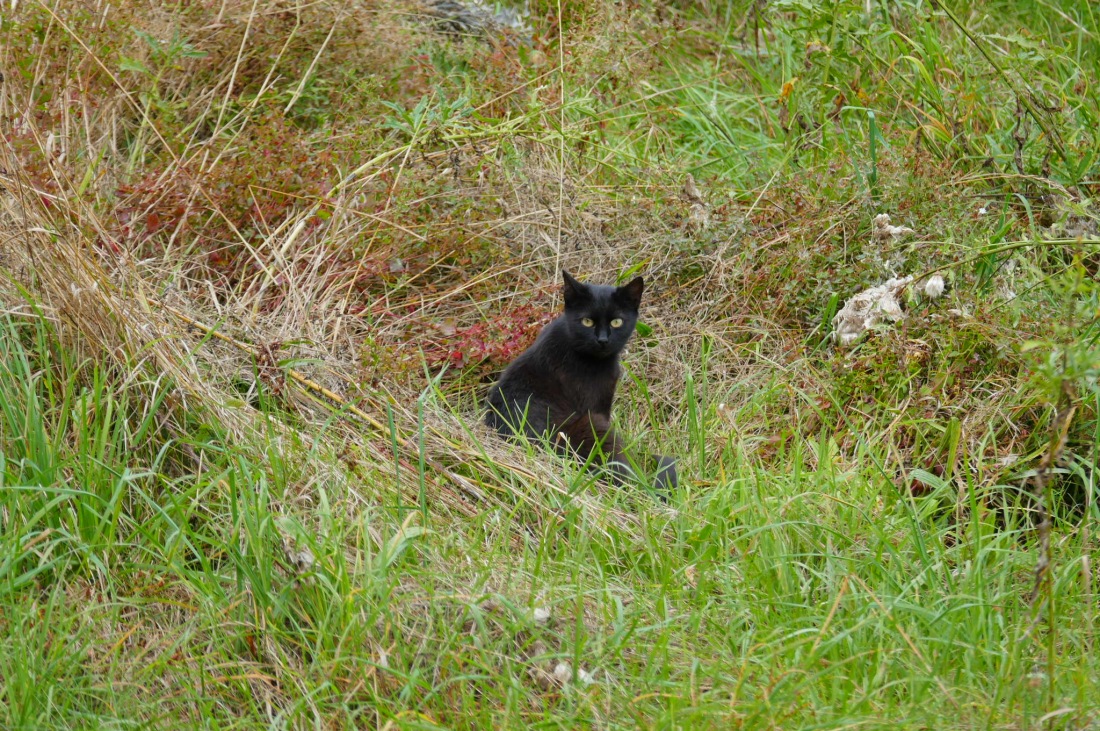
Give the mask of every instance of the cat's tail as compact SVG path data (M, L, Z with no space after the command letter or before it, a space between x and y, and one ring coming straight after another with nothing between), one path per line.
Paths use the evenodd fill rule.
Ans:
M641 476L633 467L615 430L611 427L609 419L602 414L586 413L575 418L562 427L562 434L581 459L587 461L594 449L600 449L604 456L608 476L614 484L622 484L629 481L642 482ZM657 456L655 477L651 487L661 498L667 500L672 490L678 486L678 475L675 457Z
M654 489L666 496L672 490L678 486L678 480L677 463L674 457L659 455L657 458L657 466L654 484Z
M653 475L653 479L650 489L651 493L663 501L667 502L678 485L677 461L674 457L660 455L656 457L656 472L648 472L637 471L625 461L610 461L608 466L619 483L629 480L644 486L648 481L647 475ZM649 464L653 464L651 460L646 460Z

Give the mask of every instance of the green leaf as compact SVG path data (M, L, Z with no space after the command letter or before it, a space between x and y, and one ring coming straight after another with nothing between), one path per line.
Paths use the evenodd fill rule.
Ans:
M136 59L123 56L120 60L120 70L125 71L131 71L144 74L148 74L149 72L146 66Z

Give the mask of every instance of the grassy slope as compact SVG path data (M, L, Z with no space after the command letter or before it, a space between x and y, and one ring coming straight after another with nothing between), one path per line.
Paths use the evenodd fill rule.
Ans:
M1098 722L1095 577L1097 398L1095 213L1100 19L1088 2L957 3L949 15L925 3L739 4L562 3L532 3L533 45L447 40L415 23L404 3L323 3L299 7L264 1L159 8L23 3L0 19L4 301L0 417L0 727L518 727L1090 727ZM646 329L631 348L618 417L646 450L682 455L683 487L667 507L641 492L613 492L555 458L499 444L474 426L477 390L533 336L554 301L559 266L601 281L647 273ZM952 288L943 301L910 301L906 321L845 351L827 344L837 302L891 274L944 268ZM881 211L917 232L900 242L873 243L870 220ZM1050 580L1031 601L1043 544L1042 506L1052 512ZM700 183L711 225L700 230L681 188L688 172Z

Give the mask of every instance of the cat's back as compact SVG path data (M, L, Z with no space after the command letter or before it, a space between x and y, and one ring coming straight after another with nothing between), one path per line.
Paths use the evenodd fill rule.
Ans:
M506 367L497 382L490 387L487 400L489 408L485 419L490 426L502 430L509 428L506 422L514 417L513 412L521 412L533 406L548 406L551 394L555 391L558 375L553 366L552 353L561 346L556 342L561 325L559 317L547 324L540 332L535 342Z
M535 377L544 377L555 370L555 363L562 357L566 344L561 342L562 318L558 317L543 327L533 344L521 353L503 372L498 385L524 376Z

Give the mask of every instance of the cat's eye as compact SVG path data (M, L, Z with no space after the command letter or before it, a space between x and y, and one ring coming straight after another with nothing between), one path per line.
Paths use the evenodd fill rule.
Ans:
M612 328L618 328L622 326L623 322L622 318L613 318L610 323Z
M581 321L584 326L587 327L592 327L594 326L594 322L592 318L583 318Z

